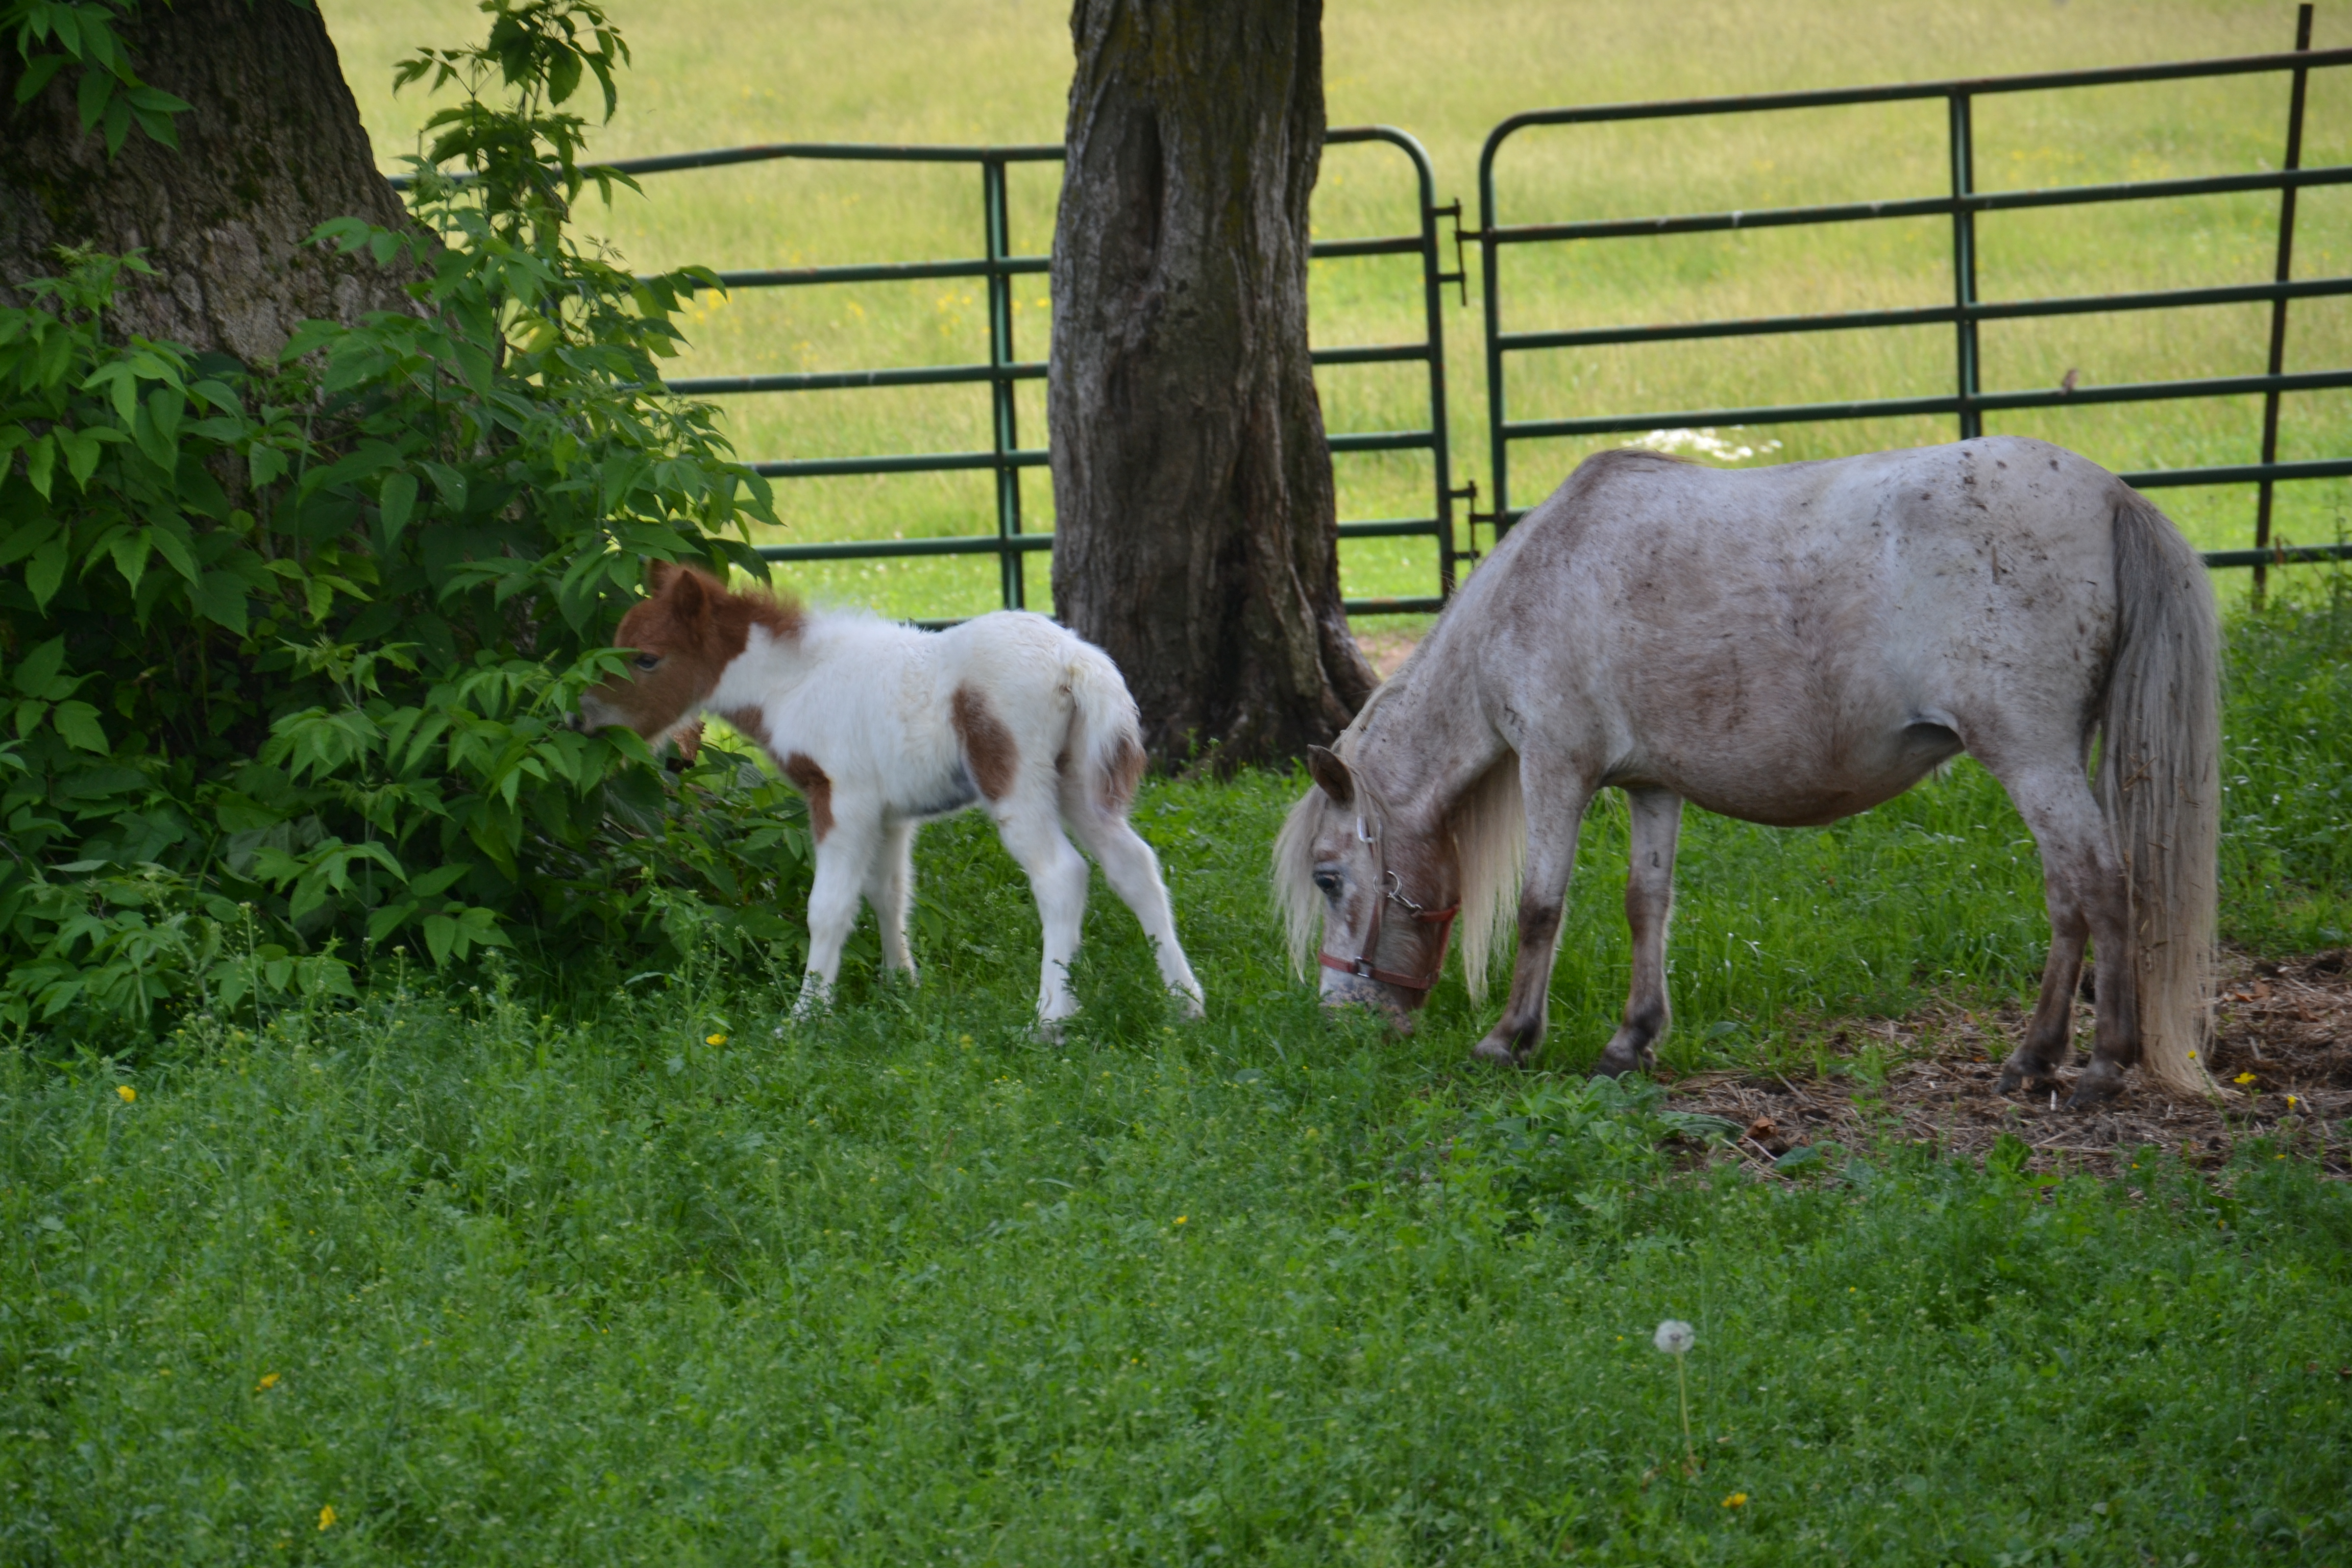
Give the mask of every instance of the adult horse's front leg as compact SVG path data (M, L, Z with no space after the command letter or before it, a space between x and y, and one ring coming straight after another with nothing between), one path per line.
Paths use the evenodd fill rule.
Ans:
M1521 1065L1530 1059L1540 1044L1547 1026L1549 983L1554 963L1568 885L1573 868L1580 826L1592 792L1580 777L1548 781L1534 777L1522 761L1522 783L1528 821L1528 852L1518 915L1518 945L1510 992L1500 1021L1473 1049L1476 1058L1500 1065Z
M1595 1076L1615 1077L1651 1065L1654 1043L1665 1034L1670 1019L1664 959L1672 896L1674 865L1681 819L1683 798L1663 788L1627 789L1631 817L1629 873L1624 901L1633 947L1633 971L1628 1000L1620 1026L1595 1064Z

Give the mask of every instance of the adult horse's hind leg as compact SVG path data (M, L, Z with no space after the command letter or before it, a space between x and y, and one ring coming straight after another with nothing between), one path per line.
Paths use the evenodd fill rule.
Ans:
M1629 996L1621 1025L1594 1066L1595 1076L1616 1077L1651 1064L1654 1044L1667 1031L1670 1011L1664 975L1664 959L1672 898L1674 864L1681 820L1683 799L1666 789L1627 789L1631 820L1629 872L1624 905L1632 937L1633 970Z
M2086 938L2094 942L2097 1019L2093 1060L2078 1079L2071 1102L2078 1108L2100 1100L2121 1088L2123 1070L2137 1061L2140 1047L2126 886L2122 863L2083 772L2077 765L2005 773L1995 768L2036 839L2042 854L2053 940L2037 1005L2022 1042L2005 1066L2000 1084L2003 1093L2055 1083L2055 1072L2065 1058L2071 1034L2072 1006Z
M906 934L911 891L911 844L919 825L912 821L892 821L882 826L865 881L864 894L877 916L885 966L901 972L912 982L917 974Z
M1518 945L1510 991L1501 1020L1473 1049L1478 1058L1502 1065L1519 1065L1533 1058L1547 1027L1548 994L1580 823L1593 790L1583 779L1567 772L1549 778L1530 768L1523 753L1520 769L1528 825L1528 848L1518 913Z
M1182 999L1186 1015L1197 1018L1202 1015L1202 993L1178 940L1170 900L1154 852L1124 818L1081 804L1074 805L1066 799L1064 820L1100 866L1112 889L1138 918L1152 945L1164 987Z

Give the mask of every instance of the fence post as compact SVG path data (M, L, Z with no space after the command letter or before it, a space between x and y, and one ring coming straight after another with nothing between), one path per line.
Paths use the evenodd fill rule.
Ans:
M992 422L1002 600L1005 608L1025 608L1025 575L1023 553L1010 542L1021 533L1020 475L1012 457L1018 447L1016 398L1010 370L1014 353L1012 276L1003 265L1010 254L1005 162L1000 157L982 161L991 376Z
M1953 212L1953 250L1955 273L1957 387L1959 438L1966 441L1982 435L1982 419L1976 400L1980 390L1978 323L1974 312L1977 302L1977 265L1973 211L1963 199L1973 194L1972 100L1967 92L1954 91L1949 98L1949 131Z
M2290 111L2284 169L2290 172L2299 169L2308 71L2299 68L2292 73ZM2290 280L2297 190L2290 184L2282 190L2274 282L2284 285ZM2273 301L2266 374L2275 378L2283 374L2288 301L2283 294ZM2273 387L2265 393L2260 461L2265 468L2276 462L2280 392ZM2266 477L2258 481L2255 545L2259 551L2270 547L2274 482ZM2315 7L2308 3L2299 5L2294 51L2309 51ZM2252 593L2258 604L2266 592L2266 565L2259 560L2253 567Z

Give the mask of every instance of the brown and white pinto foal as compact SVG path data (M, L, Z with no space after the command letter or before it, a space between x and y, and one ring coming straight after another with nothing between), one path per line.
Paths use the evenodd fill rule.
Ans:
M857 613L810 609L764 593L733 591L702 572L654 563L650 595L624 616L615 645L635 650L635 673L584 693L579 714L583 728L624 725L652 742L684 737L709 712L760 743L807 802L817 861L807 916L811 944L799 1014L826 1003L863 894L878 917L886 963L914 978L906 936L914 833L922 822L980 805L1031 880L1045 931L1038 1018L1048 1027L1077 1010L1066 969L1077 947L1089 871L1062 830L1065 825L1091 853L1153 942L1162 982L1197 1016L1202 994L1180 945L1155 854L1125 820L1145 762L1135 704L1109 657L1042 616L995 612L935 634Z

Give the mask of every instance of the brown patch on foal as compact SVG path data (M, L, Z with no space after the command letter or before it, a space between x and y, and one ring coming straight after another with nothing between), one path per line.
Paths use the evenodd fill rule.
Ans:
M1107 763L1101 784L1100 801L1105 812L1115 815L1124 814L1132 802L1148 763L1147 754L1133 737L1122 734L1118 740Z
M983 696L969 686L958 686L951 697L951 722L961 744L971 773L982 795L994 802L1012 790L1018 759L1013 737L987 704Z
M814 760L796 751L782 760L782 768L784 776L803 796L807 803L814 836L821 844L835 825L830 797L831 780Z

